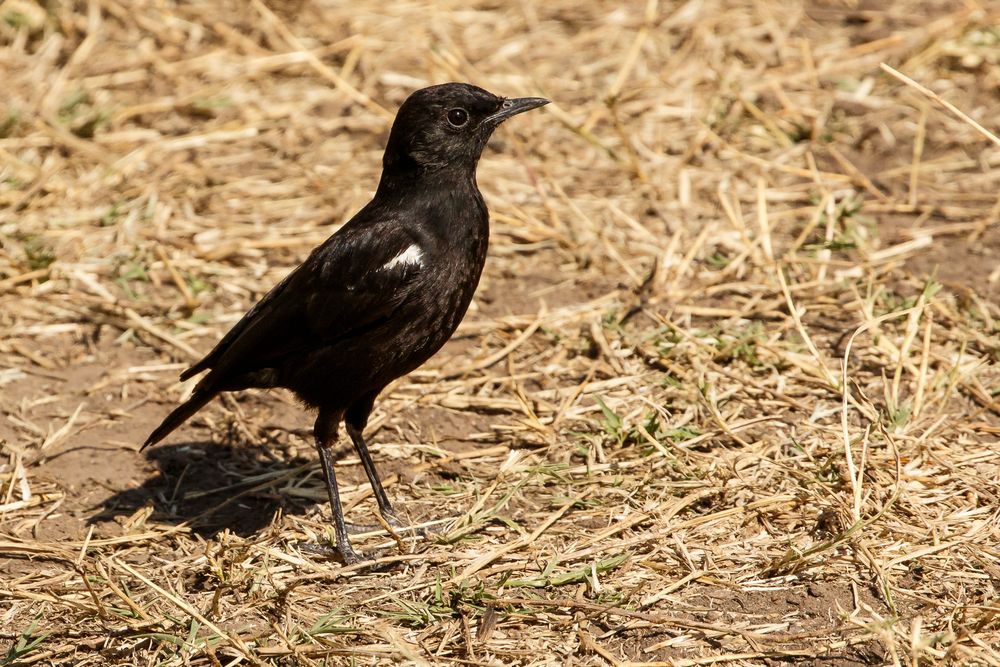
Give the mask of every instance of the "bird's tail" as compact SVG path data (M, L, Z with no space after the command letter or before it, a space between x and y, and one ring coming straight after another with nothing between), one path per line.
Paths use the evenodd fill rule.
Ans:
M203 407L215 396L216 392L204 389L196 389L192 396L184 403L172 411L163 421L147 438L140 450L157 443L168 435Z

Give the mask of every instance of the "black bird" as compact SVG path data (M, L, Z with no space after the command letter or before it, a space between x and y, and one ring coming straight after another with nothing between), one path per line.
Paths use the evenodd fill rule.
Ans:
M208 355L181 374L182 381L207 370L189 400L171 412L146 440L143 447L159 442L222 391L282 387L292 390L305 404L318 409L314 435L329 493L336 539L336 552L346 564L361 560L349 543L330 450L337 439L339 424L343 420L373 489L380 513L391 524L399 525L364 441L363 432L377 396L389 383L421 366L451 337L468 308L486 261L489 231L488 210L476 182L476 167L490 135L505 119L548 103L542 98L505 99L470 84L450 83L417 90L403 102L392 126L383 159L383 172L373 199L245 314Z

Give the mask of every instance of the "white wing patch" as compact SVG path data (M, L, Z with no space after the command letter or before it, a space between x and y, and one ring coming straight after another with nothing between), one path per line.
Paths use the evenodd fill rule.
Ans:
M419 245L413 244L403 251L381 267L382 270L389 270L401 265L422 266L423 253Z

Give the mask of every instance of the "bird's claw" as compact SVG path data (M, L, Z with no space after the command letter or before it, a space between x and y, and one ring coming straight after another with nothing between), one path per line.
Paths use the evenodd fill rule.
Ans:
M293 545L302 552L310 555L337 560L348 566L364 564L360 571L367 572L381 572L390 570L398 564L395 563L375 563L376 559L384 555L385 551L378 551L368 554L358 553L349 546L342 550L336 545L331 545L301 542L297 542Z
M345 525L348 535L355 535L374 532L383 530L383 526L376 524L359 524L347 522Z
M382 517L385 522L394 532L410 534L420 537L427 537L438 532L435 528L429 529L425 527L415 527L404 524L395 514L383 513ZM353 535L374 532L385 531L386 527L380 523L378 524L362 524L346 523L347 533Z
M375 560L383 555L384 551L379 551L368 554L356 552L349 544L343 549L336 545L331 545L300 542L293 545L304 553L325 558L329 558L339 561L346 566L356 565L362 563L370 563L367 567L363 568L377 571L387 569L389 564L376 565Z
M293 545L301 551L308 554L322 557L331 558L341 561L345 565L353 565L366 560L348 545L343 548L338 545L331 545L302 542L297 542Z

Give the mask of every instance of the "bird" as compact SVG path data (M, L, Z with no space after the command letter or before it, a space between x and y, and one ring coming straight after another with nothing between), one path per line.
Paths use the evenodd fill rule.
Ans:
M334 469L333 451L342 421L372 486L380 514L392 526L402 525L382 485L363 433L377 397L390 383L420 367L450 339L468 309L486 262L489 238L489 212L476 180L477 165L489 138L501 123L516 115L550 103L542 97L505 98L468 83L447 83L414 90L399 107L386 142L379 183L372 199L253 306L206 356L179 375L184 381L206 371L187 400L167 415L141 447L157 444L221 393L256 388L288 388L307 406L317 411L313 435L328 492L336 544L330 553L349 565L364 560L351 546Z

